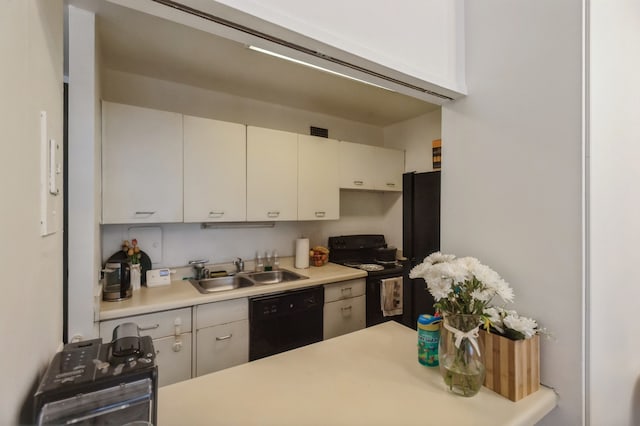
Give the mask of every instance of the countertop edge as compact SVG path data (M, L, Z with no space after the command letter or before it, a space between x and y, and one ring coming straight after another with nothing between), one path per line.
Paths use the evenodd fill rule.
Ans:
M103 321L188 307L215 302L282 292L366 277L367 273L361 270L330 263L321 267L311 267L307 269L298 269L294 267L292 259L284 258L282 262L282 268L295 272L308 278L301 280L277 284L256 286L210 294L203 294L197 291L188 280L174 281L168 286L151 288L143 287L139 290L135 291L132 298L124 301L114 302L100 302L99 321Z

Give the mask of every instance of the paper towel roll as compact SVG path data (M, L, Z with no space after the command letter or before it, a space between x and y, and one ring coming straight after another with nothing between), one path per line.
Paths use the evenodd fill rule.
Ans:
M295 243L295 268L304 269L309 268L309 238L298 238Z

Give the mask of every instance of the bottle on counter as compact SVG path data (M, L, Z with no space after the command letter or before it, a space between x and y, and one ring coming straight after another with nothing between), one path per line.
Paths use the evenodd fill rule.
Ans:
M268 252L269 251L265 251L265 256L264 271L271 271L272 269L272 260Z
M260 272L264 271L264 264L262 258L259 253L256 253L255 270L256 272Z
M418 343L418 360L420 364L427 366L439 366L438 348L440 335L440 328L441 318L425 314L419 316L417 325Z
M279 268L279 259L278 254L276 250L273 250L273 254L272 256L273 262L272 266L273 270L278 270Z

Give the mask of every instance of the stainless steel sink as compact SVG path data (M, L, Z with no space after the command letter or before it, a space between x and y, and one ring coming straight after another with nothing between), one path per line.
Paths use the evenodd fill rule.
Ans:
M253 286L254 282L245 275L236 275L232 276L195 280L190 280L191 284L199 291L204 294L215 292L231 290L239 288Z
M309 278L287 270L280 269L273 271L255 272L247 274L257 285L272 284L301 280L302 279L307 279Z

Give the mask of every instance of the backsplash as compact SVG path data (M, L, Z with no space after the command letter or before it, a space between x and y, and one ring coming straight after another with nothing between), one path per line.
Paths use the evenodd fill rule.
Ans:
M103 264L112 254L118 251L123 240L137 237L141 249L147 253L159 253L151 257L154 268L165 267L180 267L195 259L208 259L210 264L230 262L237 257L253 261L257 251L264 255L265 250L276 250L281 257L294 256L294 240L302 236L310 238L310 245L326 245L329 236L364 233L384 233L389 244L401 247L401 223L399 233L397 229L397 220L390 220L389 215L395 215L401 202L401 194L342 190L341 195L341 219L336 221L275 222L275 226L270 228L201 229L200 223L187 224L179 223L171 224L101 225L102 257ZM161 247L149 247L153 243L136 236L135 227L147 227L159 228Z

